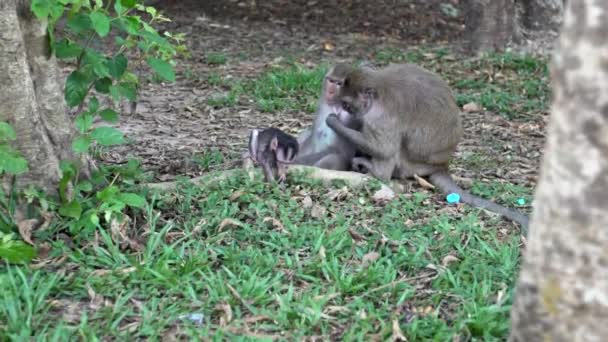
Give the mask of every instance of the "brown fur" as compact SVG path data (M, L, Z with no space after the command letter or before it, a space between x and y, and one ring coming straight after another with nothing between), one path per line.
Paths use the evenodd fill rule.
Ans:
M338 63L328 71L324 78L316 116L312 128L302 133L298 138L301 147L300 152L294 161L295 164L316 166L324 169L341 170L350 170L351 164L351 159L355 156L356 150L353 146L327 126L326 119L331 113L335 113L339 106L330 106L329 103L335 103L334 98L339 92L343 84L345 76L357 68L348 64L342 63ZM359 121L354 119L348 112L342 110L338 113L341 121L344 125L352 129L359 130L361 125ZM360 67L370 69L374 68L369 64L364 64Z
M393 64L378 71L362 70L353 70L346 78L338 96L333 104L339 104L363 122L360 132L351 129L342 124L336 116L330 115L327 120L327 124L356 148L369 156L353 158L353 169L368 170L373 176L383 180L394 178L404 179L415 176L430 176L431 182L447 193L455 192L459 194L463 202L498 213L518 222L526 229L529 219L523 214L470 194L459 187L453 180L448 171L449 163L463 134L460 112L449 86L438 75L413 64Z

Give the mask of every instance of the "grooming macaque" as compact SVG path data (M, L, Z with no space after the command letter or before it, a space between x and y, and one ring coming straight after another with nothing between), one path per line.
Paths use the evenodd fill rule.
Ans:
M283 182L286 178L286 164L290 164L298 152L299 146L298 142L296 138L276 128L271 127L260 131L257 128L251 131L249 141L249 148L250 158L257 164L261 165L263 170L264 176L267 182L274 180L274 170L277 171L279 182Z
M341 122L347 127L356 130L360 129L362 124L340 106L333 105L335 96L339 93L346 75L357 68L347 64L341 63L331 68L326 74L324 78L317 113L312 128L301 133L298 139L300 146L300 151L294 160L294 164L309 165L316 166L324 169L341 170L350 170L351 165L351 161L357 152L354 146L335 133L334 130L327 126L326 120L330 113L336 113L339 117ZM363 64L358 68L369 70L373 70L373 66L369 64Z
M430 181L446 193L459 193L462 202L498 213L521 224L526 229L528 222L528 217L516 211L504 207L466 192L455 183L448 171L449 163L463 134L460 112L449 86L437 75L414 64L393 64L378 70L351 69L345 78L339 92L328 105L341 107L361 121L362 127L358 130L351 129L342 123L340 118L332 113L325 122L352 147L368 156L352 158L352 168L356 170L367 170L375 177L385 181L394 178L403 179L418 176L429 176Z

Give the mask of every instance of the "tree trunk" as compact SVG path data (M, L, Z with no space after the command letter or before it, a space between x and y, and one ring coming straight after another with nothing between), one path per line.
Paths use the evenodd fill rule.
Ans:
M59 161L63 159L75 159L71 146L74 130L64 100L62 87L58 81L59 74L55 58L50 55L46 25L37 20L32 14L26 1L12 0L1 0L0 5L0 74L4 76L0 78L0 120L5 121L12 125L17 133L17 141L14 147L18 149L28 161L29 171L16 179L19 185L33 184L53 193L60 176Z
M510 341L603 341L608 335L608 219L608 62L608 41L605 36L608 29L608 2L591 0L570 0L559 43L552 65L552 78L554 94L551 122L548 129L548 138L535 200L528 245L525 252L514 304L512 308L512 326Z
M514 0L468 0L464 2L465 34L466 47L468 51L473 53L487 51L499 51L504 49L513 39L515 31L515 9Z
M523 24L527 29L538 30L550 30L557 31L561 25L562 19L563 18L564 0L518 0L522 2L524 10L523 20Z

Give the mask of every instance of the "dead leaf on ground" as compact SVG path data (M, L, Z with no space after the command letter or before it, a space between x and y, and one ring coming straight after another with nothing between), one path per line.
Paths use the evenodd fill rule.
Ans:
M399 323L398 319L393 319L392 324L392 335L391 340L394 341L408 341L406 337L404 336L402 331L399 325Z
M281 232L288 234L289 234L289 231L287 231L282 223L282 222L275 218L271 217L267 217L263 219L264 224L265 223L269 221L273 223L271 224L275 227L274 228Z
M326 255L324 246L321 246L319 250L319 256L323 261L326 257Z
M225 228L229 226L236 227L243 227L244 225L243 223L237 220L229 218L225 218L220 224L218 230L218 232L222 232L224 229Z
M35 245L31 239L32 232L35 226L38 222L38 219L27 219L19 222L18 223L18 228L21 238L26 242L31 245Z
M459 260L456 256L449 254L442 259L442 266L446 267L451 263Z
M355 231L354 229L350 228L349 227L348 231L352 239L356 242L366 241L367 239L362 235Z
M320 218L326 215L327 209L324 207L320 205L316 204L314 204L312 208L310 213L311 217L316 218Z
M304 209L307 209L312 207L313 205L313 201L311 197L306 195L302 201L302 205Z
M329 199L333 201L347 199L350 194L350 193L347 187L343 187L339 189L333 189L329 191L327 195Z
M372 197L374 201L374 202L379 204L388 202L394 199L395 195L395 192L389 187L383 184L382 184L381 188L377 191L376 191Z
M423 178L415 174L414 173L414 177L420 186L426 189L433 189L436 187Z
M362 259L362 267L364 267L364 268L368 266L372 263L376 261L380 256L380 254L376 252L370 252L366 254L365 254Z
M232 193L230 197L229 196L230 201L234 201L243 195L247 193L246 192L242 190L240 190Z
M220 303L222 304L216 304L215 309L222 312L221 316L220 317L220 326L223 327L227 326L232 320L233 318L233 313L231 308L229 304L225 303Z
M463 105L463 111L470 113L471 112L478 112L482 109L480 105L476 103L472 102Z
M324 50L327 51L331 51L335 50L335 44L334 44L330 42L324 42L323 47Z

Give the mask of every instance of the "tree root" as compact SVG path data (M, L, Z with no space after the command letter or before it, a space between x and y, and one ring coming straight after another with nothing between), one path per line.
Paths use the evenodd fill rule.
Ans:
M320 180L324 184L328 185L333 181L343 181L350 187L354 189L360 188L371 181L376 180L374 177L362 173L347 171L338 171L318 168L318 167L298 165L288 165L287 168L288 175L295 175L302 172L310 179ZM197 185L209 186L227 179L236 174L245 170L248 174L250 179L257 177L263 177L260 169L254 167L251 159L243 155L243 165L242 169L231 169L222 171L212 172L202 176L191 178L189 181ZM170 191L175 189L177 185L177 180L172 182L150 183L145 185L146 188L162 191ZM396 182L388 182L387 186L396 193L404 192L405 188L403 184Z

